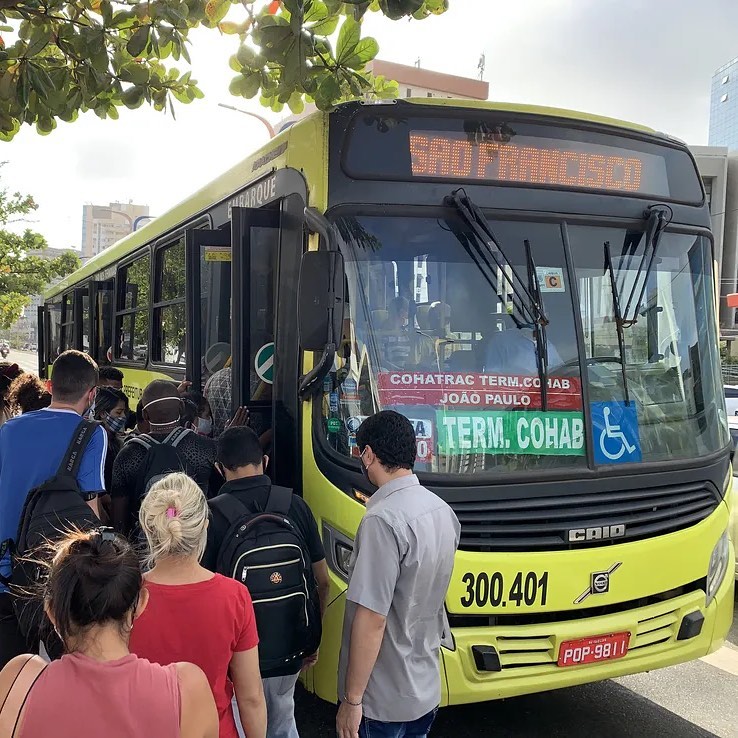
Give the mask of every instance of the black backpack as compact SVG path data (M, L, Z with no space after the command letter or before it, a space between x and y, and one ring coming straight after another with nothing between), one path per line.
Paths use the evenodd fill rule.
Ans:
M70 529L88 530L99 526L100 522L88 504L84 500L77 481L77 476L84 452L99 423L83 419L77 427L70 444L54 477L29 491L24 504L15 541L5 542L13 553L12 574L8 583L15 595L13 603L20 630L29 643L33 644L49 633L42 633L45 618L41 594L36 592L44 572L42 565L34 561L35 553L49 542L62 537Z
M173 472L186 472L186 466L176 447L192 431L181 427L177 427L169 433L163 441L158 441L148 434L141 434L130 439L129 443L138 443L148 450L137 481L137 494L139 500L143 500L153 484Z
M278 669L286 673L299 671L303 659L318 650L322 634L320 603L308 547L299 529L288 516L292 498L292 490L272 485L265 510L254 512L228 492L212 499L211 505L231 523L218 552L216 571L247 585L253 602L259 637L259 656L262 675Z

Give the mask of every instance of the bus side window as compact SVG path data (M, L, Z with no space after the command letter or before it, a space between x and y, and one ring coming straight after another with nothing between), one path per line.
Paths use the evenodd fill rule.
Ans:
M183 237L173 245L160 249L156 253L153 335L152 360L158 363L180 366L185 364L186 319L185 296L186 281L185 276L185 245Z
M148 333L150 290L150 258L148 254L126 265L118 270L118 294L116 318L116 338L114 350L115 357L125 361L145 363L148 357Z
M224 368L231 354L231 247L203 246L201 250L199 263L200 275L199 315L201 320L200 344L202 389L211 375Z
M95 357L98 364L109 364L112 359L112 331L114 307L113 300L114 284L113 279L97 282L95 297L95 302L93 334L93 343L96 353Z
M62 305L61 330L61 351L76 348L75 343L74 291L71 291L64 294Z
M89 286L87 285L80 290L81 328L81 338L82 336L81 350L89 354L91 349L90 342L90 297Z
M50 303L47 306L49 317L49 334L47 338L47 360L50 365L58 357L62 350L62 302Z

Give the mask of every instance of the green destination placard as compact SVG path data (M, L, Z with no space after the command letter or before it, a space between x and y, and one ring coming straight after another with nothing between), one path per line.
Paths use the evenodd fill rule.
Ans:
M497 411L453 411L439 410L437 414L438 448L440 454L453 455L474 453L497 454L569 455L584 455L584 428L583 413L577 412Z

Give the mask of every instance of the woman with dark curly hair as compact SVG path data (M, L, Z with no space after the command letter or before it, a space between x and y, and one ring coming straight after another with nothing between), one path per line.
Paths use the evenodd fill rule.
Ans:
M15 414L8 400L8 395L12 382L23 372L17 364L6 362L0 362L0 427Z
M23 414L48 407L51 402L51 393L47 390L46 386L36 375L29 373L21 373L10 385L7 398L11 411Z

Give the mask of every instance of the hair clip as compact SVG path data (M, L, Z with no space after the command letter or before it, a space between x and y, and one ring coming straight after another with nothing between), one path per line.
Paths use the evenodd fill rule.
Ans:
M170 507L166 510L166 514L167 518L173 518L177 516L177 511L174 507Z
M100 537L102 542L115 542L117 535L114 529L110 527L100 527L95 531Z

